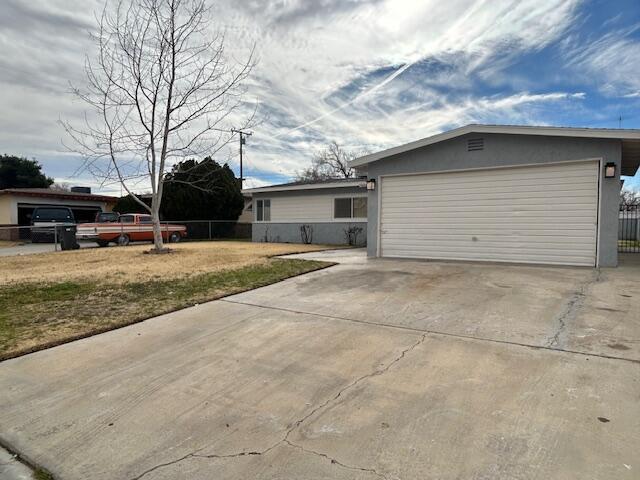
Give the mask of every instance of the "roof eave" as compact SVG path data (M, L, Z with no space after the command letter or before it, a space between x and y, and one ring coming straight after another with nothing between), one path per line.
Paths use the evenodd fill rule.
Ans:
M254 193L266 193L290 191L313 190L321 190L326 189L355 187L366 188L366 181L362 180L356 180L352 182L320 183L316 184L292 185L288 186L272 186L260 187L249 189L244 189L240 192L245 195L251 195Z
M52 198L72 200L78 200L111 203L116 203L119 198L107 196L74 194L64 194L53 192L49 193L41 192L30 192L11 189L0 190L0 195L8 195L23 196L41 198Z
M472 133L484 134L485 133L502 134L548 136L583 138L614 139L623 140L640 140L640 130L602 129L559 127L482 125L472 124L395 147L354 159L349 163L349 167L358 167L399 154Z

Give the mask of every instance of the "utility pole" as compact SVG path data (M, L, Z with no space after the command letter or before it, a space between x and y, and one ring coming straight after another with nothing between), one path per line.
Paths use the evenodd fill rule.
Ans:
M246 139L245 136L250 136L253 134L250 132L235 129L231 129L231 133L238 133L240 141L240 185L242 189L244 179L243 174L243 147L246 143Z

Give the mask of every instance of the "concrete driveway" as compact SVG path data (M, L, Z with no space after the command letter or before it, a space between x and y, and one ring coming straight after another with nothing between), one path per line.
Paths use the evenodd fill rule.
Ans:
M0 364L0 436L3 442L64 479L210 479L214 478L301 479L547 479L636 479L640 474L640 264L601 270L376 260L367 262L362 252L340 251L313 255L345 262L331 268Z

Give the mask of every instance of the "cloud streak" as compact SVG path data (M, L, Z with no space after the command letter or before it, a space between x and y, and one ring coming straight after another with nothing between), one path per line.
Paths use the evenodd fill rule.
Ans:
M621 9L635 8L625 0L607 2L605 18L594 0L464 0L409 2L394 0L219 0L212 4L215 27L225 32L228 55L243 60L255 44L259 63L251 82L249 102L256 102L261 120L245 148L245 173L254 185L285 181L307 165L314 152L331 140L354 149L376 150L419 138L470 122L565 124L608 121L621 108L640 107L640 54L639 46L640 11L636 17ZM100 0L41 0L28 3L8 0L0 4L0 97L6 113L0 118L0 144L6 152L38 157L53 176L64 178L76 169L78 160L60 153L63 133L56 123L58 119L80 117L83 109L65 94L68 82L81 83L83 56L93 51L85 32L92 27L94 11L102 8ZM237 149L235 144L220 160L228 158L237 167ZM240 120L233 116L228 127ZM596 16L599 24L588 23Z

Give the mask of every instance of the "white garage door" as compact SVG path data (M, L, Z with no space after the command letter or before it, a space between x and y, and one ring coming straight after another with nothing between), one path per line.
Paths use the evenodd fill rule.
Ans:
M598 161L550 165L383 177L380 183L380 256L392 257L496 261L595 266L596 252L599 169Z

